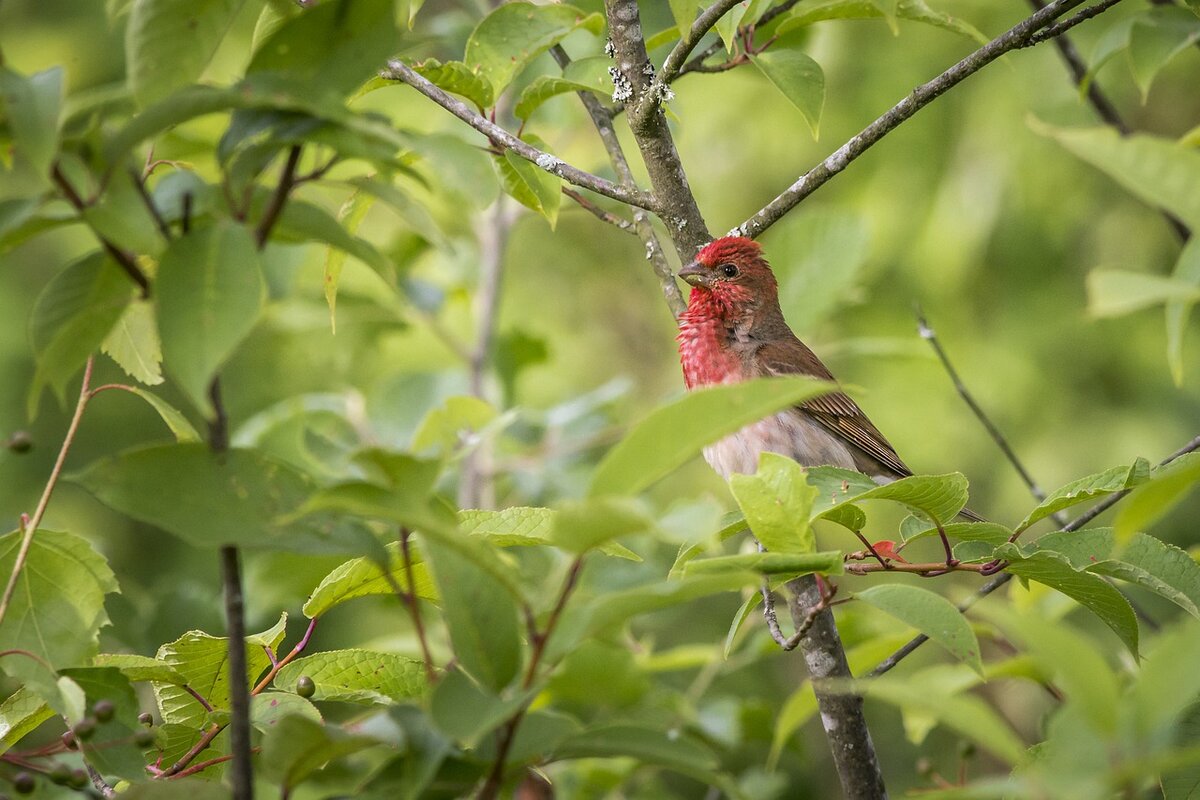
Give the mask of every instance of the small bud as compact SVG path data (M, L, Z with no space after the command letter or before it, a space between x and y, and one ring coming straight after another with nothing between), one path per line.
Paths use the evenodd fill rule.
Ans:
M71 770L67 765L57 762L48 774L49 779L54 783L58 785L66 785L70 782L71 776Z
M106 723L112 720L115 714L115 706L110 700L104 699L95 703L92 708L92 713L99 722Z
M151 713L147 712L144 712L138 715L138 722L147 727L151 727L153 724L153 717Z
M315 683L311 677L306 675L301 675L296 682L296 692L300 697L307 698L311 698L315 693L316 688Z
M14 790L20 794L31 794L36 788L36 781L34 777L31 773L22 771L17 773L12 780Z
M97 723L96 718L92 717L86 717L75 725L73 729L75 735L79 740L86 741L94 735Z
M90 781L88 774L84 769L80 768L71 770L69 784L73 789L81 789L89 785Z
M135 732L133 738L135 744L139 747L146 748L153 745L155 741L155 733L151 730L143 729Z
M9 438L6 444L7 448L13 452L19 454L24 454L29 452L33 446L33 441L31 435L26 431L15 431Z
M60 736L65 747L70 750L74 750L78 749L78 742L76 736L73 731L69 730Z

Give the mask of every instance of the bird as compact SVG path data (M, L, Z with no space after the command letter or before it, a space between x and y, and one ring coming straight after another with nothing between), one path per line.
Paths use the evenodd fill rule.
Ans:
M694 260L682 267L677 275L692 287L687 308L681 316L677 339L684 380L688 390L773 376L802 375L837 383L832 373L810 348L797 337L786 322L779 303L777 280L759 243L743 236L726 236L701 247ZM733 473L755 473L761 451L780 453L806 466L828 465L858 471L883 484L914 474L860 407L846 393L834 390L746 426L703 449L710 466L726 480ZM961 515L974 522L982 519L965 508Z

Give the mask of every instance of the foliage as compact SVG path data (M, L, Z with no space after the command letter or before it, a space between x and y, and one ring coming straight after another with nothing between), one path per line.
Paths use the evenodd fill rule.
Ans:
M230 727L249 726L257 790L299 798L494 795L547 779L562 797L834 796L814 691L866 696L892 792L932 787L931 797L1188 797L1200 774L1200 677L1200 595L1200 568L1173 526L1200 478L1197 453L1155 467L1147 460L1195 425L1195 376L1183 346L1200 288L1200 245L1171 243L1157 213L1200 231L1200 158L1195 130L1197 7L1141 4L1110 24L1091 50L1086 81L1121 79L1160 133L1128 135L1087 125L1050 60L1020 77L1047 97L1005 85L966 99L975 113L929 111L922 142L868 161L842 207L818 207L766 234L788 316L861 380L897 402L863 399L904 447L943 469L879 485L859 473L764 455L757 472L720 483L697 463L704 447L754 421L835 390L831 382L779 377L677 394L669 326L637 264L662 246L620 237L675 231L601 195L578 200L562 159L596 159L575 93L609 118L625 111L601 2L429 4L416 0L253 1L109 0L104 11L69 8L71 24L47 34L49 12L18 3L0 37L0 297L4 382L0 424L33 429L38 448L14 433L1 460L0 503L18 528L0 538L0 577L11 583L0 606L0 780L36 772L37 797L66 797L98 780L129 797L225 797L241 762ZM733 220L793 181L798 124L838 140L935 71L1009 22L1007 10L910 1L754 2L734 3L697 45L707 72L660 91L705 209ZM885 270L937 304L970 339L975 376L1008 408L1037 468L1064 481L1040 501L1004 487L1001 461L971 432L931 363L915 359L890 301L861 303ZM801 576L829 590L855 678L811 686L758 619L760 605L784 601ZM229 634L212 557L236 545L244 560L250 635ZM707 5L641 4L654 62L661 65ZM457 120L393 79L400 66L458 99ZM1111 525L1061 522L1062 512L1129 494ZM937 644L892 673L864 677L915 632ZM1000 597L962 614L956 603L993 574L1015 576ZM969 498L967 474L978 476L971 507L1002 507L1001 522L959 522ZM470 131L464 121L519 131L515 145ZM1139 326L1144 309L1164 307L1166 336ZM688 90L709 80L723 102L701 104ZM1144 378L1164 344L1169 377ZM620 165L593 170L630 190ZM1131 597L1166 625L1140 624ZM1007 163L978 155L1013 144ZM115 51L83 43L90 29ZM1129 196L1096 191L1109 178ZM23 24L33 44L9 40Z

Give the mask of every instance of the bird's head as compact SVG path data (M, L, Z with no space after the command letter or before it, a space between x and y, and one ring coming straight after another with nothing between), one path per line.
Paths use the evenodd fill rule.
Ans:
M757 242L747 238L730 236L717 239L702 248L693 261L683 267L677 275L693 287L690 305L714 306L724 317L740 317L755 316L759 310L776 307L778 303L778 291L777 282Z

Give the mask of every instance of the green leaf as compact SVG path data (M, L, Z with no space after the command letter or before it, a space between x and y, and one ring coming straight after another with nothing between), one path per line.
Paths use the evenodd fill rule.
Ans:
M41 723L54 716L54 712L40 696L27 687L20 687L0 704L0 754L8 751L26 735L36 729Z
M110 622L103 606L105 595L119 590L117 582L105 559L84 539L69 533L38 529L33 535L24 566L18 577L10 604L0 625L0 639L5 650L25 650L55 669L86 663L96 651L99 629ZM4 671L17 679L42 681L46 674L45 668L31 658L14 655L4 659ZM0 574L10 576L23 538L18 530L0 537Z
M186 685L203 697L214 710L227 711L230 707L230 679L228 659L229 641L226 637L215 637L200 631L189 631L176 640L160 646L155 657L173 667L186 681ZM154 682L153 687L163 722L188 726L193 729L197 738L210 713L194 696L179 684ZM252 687L258 678L271 664L261 644L251 642L250 636L245 642L247 685ZM282 627L278 624L270 630L276 633L266 642L274 651L285 636Z
M855 598L888 614L922 633L941 646L956 658L964 662L982 677L983 669L978 641L969 624L952 602L931 591L911 585L891 583L877 585L855 593Z
M884 19L888 16L882 4L868 0L828 0L814 4L802 4L795 8L776 31L784 33L824 20L850 19ZM900 0L893 3L895 17L933 26L955 33L982 44L987 44L988 38L973 26L955 17L932 9L922 0ZM888 23L895 30L894 24Z
M1200 629L1196 620L1187 620L1182 623L1170 626L1155 640L1153 649L1147 656L1137 680L1130 690L1126 707L1131 710L1131 731L1139 741L1148 742L1162 741L1174 733L1174 728L1188 712L1188 702L1195 700L1200 690L1200 677L1194 670L1180 669L1182 665L1195 664L1200 658Z
M322 208L314 204L292 199L287 204L276 227L276 240L298 242L315 241L343 251L372 268L390 285L395 285L395 267L389 258L368 242L349 231L332 215Z
M555 228L561 203L562 179L510 151L506 151L493 159L503 190L523 205L543 215L550 225L551 229ZM529 133L522 137L531 144L544 150L544 142Z
M537 5L526 2L511 2L499 6L480 22L471 34L466 44L464 62L490 83L496 96L503 91L517 74L538 55L560 41L580 26L598 34L603 27L603 18L598 14L586 14L581 10L565 4Z
M92 736L79 742L87 763L104 775L114 775L130 781L144 779L146 772L142 749L132 740L136 731L143 729L138 720L140 711L138 699L128 678L116 669L104 667L84 667L64 671L64 676L70 678L85 692L87 708L94 708L98 702L106 701L112 704L115 710L113 718L97 725Z
M696 18L700 3L696 0L669 0L670 8L677 27L680 38L687 34Z
M420 63L411 65L413 69L432 83L448 92L460 95L471 101L481 111L490 107L494 101L494 94L492 85L488 79L480 75L479 67L473 68L462 62L457 61L441 62L436 59L428 59Z
M299 532L293 527L285 531L275 519L299 506L314 490L309 480L302 474L253 450L234 449L218 456L201 443L183 443L140 448L98 461L68 479L83 486L104 504L131 517L156 526L198 547L215 547L234 543L242 546L285 545Z
M1013 533L1012 529L999 524L987 522L973 522L969 523L950 523L943 526L942 530L948 537L965 542L979 542L994 545L999 545L1009 540ZM906 531L902 526L901 533L905 542L938 535L938 529L914 517L910 517L916 522L914 531Z
M266 691L251 697L250 721L252 726L262 734L276 727L284 717L298 715L319 723L324 721L321 714L310 701L293 693L277 691Z
M471 396L455 396L447 399L443 405L430 411L421 422L413 435L412 450L419 452L438 450L449 453L462 445L464 439L479 432L498 417L496 410L484 400Z
M550 538L551 542L562 549L581 555L589 550L604 545L617 538L646 532L652 528L653 522L629 501L619 498L605 498L592 499L565 505L554 515Z
M1183 381L1183 343L1190 315L1194 302L1184 299L1173 298L1166 301L1165 312L1168 363L1176 386L1181 386ZM1200 290L1200 237L1192 237L1184 247L1175 266L1172 279L1177 282L1185 282Z
M557 512L547 508L525 507L512 507L499 510L463 510L459 512L459 527L465 533L485 539L490 543L499 547L543 545L553 544L552 538ZM641 557L617 542L607 541L597 545L599 551L607 555L634 561L642 561Z
M229 788L224 784L201 778L186 778L180 780L174 779L167 781L150 781L131 784L126 792L122 792L122 800L175 800L183 795L190 800L228 800L231 796Z
M1136 17L1131 28L1128 53L1131 68L1145 104L1154 80L1163 67L1177 55L1200 40L1200 18L1186 9L1172 6L1152 8Z
M156 295L159 327L167 370L175 377L183 391L196 406L206 411L211 408L208 392L213 377L255 325L264 305L266 293L258 251L247 229L233 223L224 222L195 230L171 242L159 266Z
M244 2L239 0L137 0L133 4L125 35L128 79L134 94L141 105L160 99L175 89L196 82L204 71Z
M738 39L737 33L739 29L753 24L765 9L767 4L762 0L743 0L733 5L729 9L717 22L714 28L725 45L727 52L731 53Z
M816 550L815 537L808 523L813 503L819 489L806 483L806 471L793 459L770 452L760 455L758 471L753 475L733 474L730 478L730 488L756 538L770 551L777 553L810 553Z
M161 370L162 351L152 302L138 299L130 304L101 344L101 350L110 356L128 375L146 385L156 385L163 382Z
M202 439L195 429L183 414L177 409L153 393L135 386L130 386L126 391L141 398L153 408L168 427L178 443L198 442Z
M579 637L610 632L634 616L668 608L715 594L737 591L749 585L757 586L760 580L755 574L740 570L730 573L690 575L678 580L668 580L611 593L595 600L587 608L569 609L564 619L574 616ZM550 640L555 648L569 648L573 642L570 635L559 635ZM560 625L560 629L569 629L572 625ZM803 558L800 556L782 556L786 558Z
M1023 761L1026 747L1004 720L980 698L972 695L952 694L931 695L927 692L918 692L904 681L885 677L871 680L853 682L854 689L873 699L883 701L907 711L913 710L932 715L937 722L957 732L1010 765Z
M11 141L12 152L5 155L0 163L11 162L17 175L27 170L29 194L34 194L38 188L48 186L51 166L58 153L59 139L59 121L63 97L64 70L58 66L26 77L0 66L0 106ZM9 186L0 190L0 198L9 193ZM0 171L6 180L12 180L13 176Z
M91 666L114 668L118 670L131 681L151 681L181 685L187 683L187 678L170 664L158 659L134 654L99 654L92 659Z
M1087 277L1088 311L1093 317L1102 318L1123 316L1156 305L1167 303L1191 305L1200 299L1200 287L1186 280L1149 273L1098 269L1091 272Z
M423 663L419 660L395 654L359 649L327 651L296 659L281 669L274 679L274 686L282 691L294 692L297 680L302 676L312 678L317 690L311 699L322 700L388 704L422 696L428 688Z
M781 37L770 49L750 57L751 61L774 86L800 111L814 138L819 138L819 124L825 96L825 80L820 65L800 49L806 42L806 37L802 34Z
M593 727L569 737L559 745L551 756L552 761L586 758L634 757L639 763L649 763L686 771L715 769L719 763L717 757L708 747L688 736L635 724L619 723Z
M398 35L394 21L392 0L336 0L305 8L302 13L285 21L256 50L246 71L247 75L273 73L285 77L292 86L309 86L319 93L347 94L378 71L398 47Z
M482 737L496 729L529 701L528 692L516 693L504 699L486 691L459 670L455 669L448 672L441 677L430 699L430 714L435 725L442 731L467 747L474 748Z
M121 316L133 293L132 285L124 273L103 254L96 253L70 265L56 275L45 287L35 302L30 319L30 338L37 362L37 369L30 387L28 412L30 417L35 416L43 386L50 385L62 403L66 383L99 347Z
M1136 658L1138 652L1138 624L1130 604L1121 593L1099 576L1075 570L1064 556L1039 550L1026 555L1014 544L1005 544L996 550L995 557L1011 561L1005 570L1017 576L1041 583L1070 597L1096 615L1112 630Z
M694 390L678 400L657 409L631 429L627 436L606 454L593 475L590 492L593 496L608 494L636 494L684 463L699 452L703 446L781 409L835 390L832 384L801 377L789 378L767 378Z
M336 333L336 304L338 284L347 254L346 250L330 246L326 254L324 272L324 291L330 314L331 332ZM374 196L362 190L356 190L343 204L339 210L337 219L341 226L351 235L355 234L375 200Z
M846 482L844 491L828 509L818 512L822 518L847 503L871 499L886 500L902 504L932 522L947 524L965 507L968 497L968 481L961 473L950 473L942 475L928 475L910 476L882 485L873 485L869 489L861 480L854 484Z
M367 557L359 557L341 564L328 574L314 590L303 607L303 613L310 618L317 618L334 607L354 598L367 596L392 595L394 590L379 563ZM410 589L399 542L391 542L386 548L389 558L388 572L397 585L405 592L411 592L420 598L437 602L437 594L423 558L414 546L410 546L411 567L413 575L413 585Z
M522 659L521 635L516 602L509 589L490 572L444 540L426 537L425 549L433 569L435 581L443 601L443 615L458 663L483 685L497 691L508 685L518 673Z
M1170 464L1156 469L1150 481L1136 490L1123 504L1115 522L1115 528L1118 541L1127 541L1136 532L1146 530L1166 514L1193 489L1200 483L1200 453L1188 453Z
M833 575L842 574L844 558L840 550L808 553L782 553L766 552L714 557L689 561L685 567L685 575L751 571L767 575L783 575L796 576L814 573Z
M1061 510L1098 497L1129 489L1147 481L1150 475L1150 466L1144 458L1138 458L1132 465L1116 467L1070 482L1051 493L1014 529L1019 532L1024 531L1037 522L1051 516Z
M1143 201L1171 212L1194 230L1200 229L1200 167L1200 151L1186 148L1171 140L1144 135L1121 136L1109 126L1087 129L1058 129L1039 122L1031 124L1036 132L1053 138L1076 156L1100 169Z
M612 80L606 69L612 64L608 57L589 57L569 63L561 77L553 76L540 76L534 79L522 92L512 112L517 119L526 120L546 101L556 96L570 92L591 92L604 96L610 95L613 88Z
M261 763L265 774L284 788L285 793L302 782L330 762L378 744L374 739L345 733L338 726L326 725L303 716L285 716L264 736Z
M1142 533L1135 533L1120 546L1112 528L1096 528L1072 532L1055 532L1042 537L1032 544L1039 550L1051 551L1067 558L1074 568L1130 582L1170 600L1194 616L1200 616L1200 566L1184 550Z

